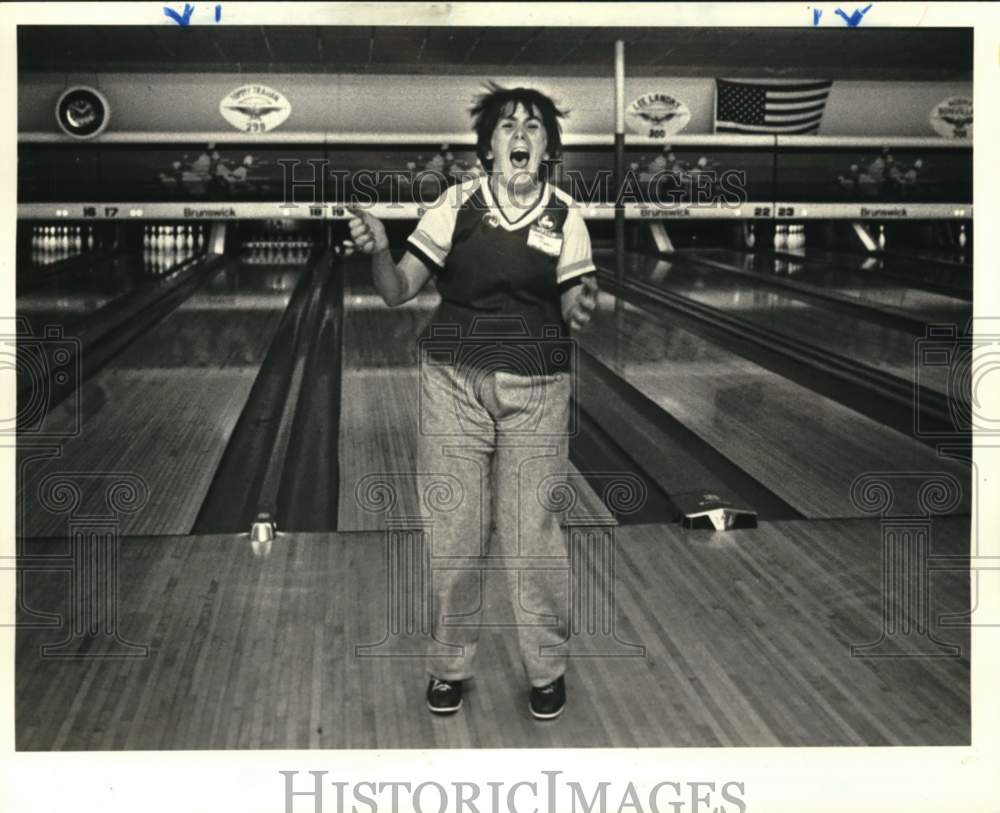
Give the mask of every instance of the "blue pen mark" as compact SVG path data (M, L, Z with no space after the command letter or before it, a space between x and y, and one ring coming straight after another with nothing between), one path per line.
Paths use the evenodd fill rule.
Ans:
M850 17L841 9L837 8L834 13L842 17L845 21L848 27L857 27L860 23L865 15L872 7L874 3L870 3L862 9L853 11Z
M175 21L178 25L185 26L189 24L194 8L191 4L185 2L185 7L183 12L179 13L168 7L163 8L164 14Z
M822 9L813 9L813 25L818 26L823 12Z
M222 5L218 3L215 7L215 22L217 23L221 21Z

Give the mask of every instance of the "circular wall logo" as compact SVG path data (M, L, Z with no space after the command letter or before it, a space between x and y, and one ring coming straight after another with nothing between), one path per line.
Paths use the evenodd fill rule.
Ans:
M930 123L932 127L939 135L952 138L972 138L973 126L973 99L965 97L952 97L937 104L930 113Z
M681 131L690 121L690 111L686 104L664 93L652 93L639 97L626 108L625 115L626 125L630 131L653 138L663 138Z
M61 94L56 106L56 119L59 126L68 135L79 138L88 138L100 134L108 125L110 118L110 107L105 97L95 89L84 86L76 86L68 89Z
M264 85L250 84L239 87L228 94L220 103L219 109L222 116L236 129L248 133L262 133L278 128L291 114L291 104L280 92Z

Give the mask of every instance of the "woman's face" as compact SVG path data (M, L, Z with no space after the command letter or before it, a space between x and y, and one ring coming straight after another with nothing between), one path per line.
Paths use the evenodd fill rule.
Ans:
M515 109L502 116L498 121L492 136L489 156L493 162L493 170L507 180L522 178L526 181L532 181L537 178L538 169L542 161L548 158L547 147L547 134L541 118L533 111L527 110L519 103Z

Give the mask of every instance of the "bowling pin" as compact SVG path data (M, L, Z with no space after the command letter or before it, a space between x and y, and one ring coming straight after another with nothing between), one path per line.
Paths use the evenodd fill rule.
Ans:
M967 244L967 239L966 228L965 224L961 224L960 227L958 239L958 243L961 248L965 248Z
M746 236L746 244L748 248L754 248L755 244L755 225L752 223L750 223Z
M174 248L175 244L175 239L174 232L176 227L172 226L166 226L166 232L164 246L168 251Z
M88 250L92 250L94 248L95 240L95 236L93 227L88 227L87 234L87 239L86 243Z
M787 247L787 226L780 224L775 227L774 246L775 249L783 249Z
M884 224L879 224L878 243L878 247L881 251L885 248L886 244L886 239L884 227Z

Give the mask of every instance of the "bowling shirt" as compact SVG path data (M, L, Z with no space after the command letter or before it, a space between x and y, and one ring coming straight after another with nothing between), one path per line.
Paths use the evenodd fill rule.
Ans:
M408 250L432 271L442 302L421 337L428 348L450 357L452 362L522 374L563 372L570 368L573 354L568 326L562 318L560 292L579 282L583 275L595 273L588 230L570 195L545 183L536 204L515 220L510 220L495 202L486 177L451 187L426 211L408 241Z

